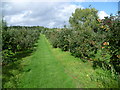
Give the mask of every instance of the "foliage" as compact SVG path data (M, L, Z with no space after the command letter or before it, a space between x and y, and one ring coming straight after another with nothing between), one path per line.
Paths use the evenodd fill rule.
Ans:
M53 47L57 48L61 48L64 51L70 51L73 56L78 57L85 61L89 60L94 63L93 64L93 68L100 67L105 70L107 69L109 74L109 69L112 73L114 72L115 74L115 70L120 73L119 68L120 70L120 46L119 48L120 42L120 30L119 25L120 27L120 21L119 16L115 16L105 17L105 19L101 20L98 18L97 13L98 12L96 9L92 8L80 9L79 8L75 10L75 13L73 13L69 20L71 26L70 28L56 29L58 28L51 29L37 26L35 27L27 27L15 26L7 27L7 23L5 21L1 21L3 22L2 28L2 32L3 36L2 37L3 41L2 46L3 51L2 52L3 60L3 64L13 62L19 59L15 56L20 52L28 51L32 49L34 49L33 48L39 37L40 33L44 33L46 36L50 41ZM114 76L111 76L112 75L111 73L109 77L105 75L106 74L98 72L96 75L100 75L102 76L97 79L98 81L103 80L104 85L108 81L104 81L105 78L107 80L111 77L114 79ZM110 84L106 84L109 85L105 87L108 87L110 86L114 83ZM112 82L109 80L108 83ZM5 68L4 71L7 67L3 67ZM12 66L13 64L9 65ZM5 71L4 74L6 74Z
M2 37L2 41L3 57L4 61L2 61L8 63L10 61L14 61L10 59L10 58L14 56L16 52L23 51L25 51L29 49L33 49L31 48L34 47L35 42L36 43L38 39L40 34L40 30L38 29L26 27L7 27L7 29L3 27L2 34L3 34Z
M75 13L72 13L72 15L69 20L71 27L78 30L87 30L85 29L90 30L96 28L98 26L97 23L96 19L98 19L97 13L98 11L94 8L90 8L92 9L88 8L84 9L78 8L75 10Z
M118 88L118 78L116 75L112 75L109 71L101 70L103 69L97 68L95 71L92 67L91 62L85 62L87 63L82 62L79 58L76 58L71 55L70 56L70 52L64 52L59 48L56 49L51 47L50 43L48 41L45 37L45 36L41 34L40 38L37 44L38 44L38 46L36 52L31 55L24 58L23 58L21 63L23 67L22 74L16 71L17 70L21 69L20 66L16 66L15 64L15 68L11 66L7 67L10 68L11 68L10 74L12 74L11 77L11 79L6 83L4 85L5 88L106 88ZM11 80L15 78L15 82L14 82ZM54 82L52 81L55 79L56 79ZM30 77L35 77L33 78ZM6 73L8 73L7 71Z
M46 35L49 40L50 40L53 47L58 47L65 51L69 51L75 56L81 58L85 60L89 60L93 61L94 65L92 66L99 66L103 68L104 69L112 70L113 72L113 68L118 72L119 72L118 67L119 69L119 64L120 66L118 55L120 58L120 47L119 49L120 41L120 35L119 24L120 24L118 19L117 16L105 17L105 19L101 20L98 18L97 14L97 10L96 10L93 8L89 9L89 8L85 9L77 9L76 8L75 13L73 13L69 20L71 26L71 30L70 28L66 28L59 30L49 30L45 32Z
M18 82L17 83L18 78L21 73L21 72L23 69L22 65L21 64L21 60L22 58L27 56L32 52L34 51L35 47L35 42L36 44L39 38L40 34L40 33L43 28L44 27L34 27L36 26L32 27L18 26L13 26L7 27L7 26L3 21L2 34L2 58L3 60L1 64L3 66L2 71L3 73L2 74L3 78L2 76L3 83L2 86L5 87L10 87L15 88Z
M104 26L105 25L108 25L109 27L109 34L105 35L108 36L106 38L109 43L109 47L105 48L109 50L111 57L111 61L110 59L111 65L112 63L117 72L119 72L120 66L120 45L119 47L120 43L120 18L119 20L120 16L115 15L117 16L112 16L108 18L107 16L103 21Z

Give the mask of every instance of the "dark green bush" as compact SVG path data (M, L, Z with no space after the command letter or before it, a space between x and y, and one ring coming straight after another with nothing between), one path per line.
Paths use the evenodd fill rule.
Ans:
M62 49L64 51L70 51L72 55L87 60L92 60L94 64L93 66L98 66L103 68L104 69L113 70L113 68L118 72L119 72L120 64L120 46L119 48L120 42L120 30L119 25L120 27L120 22L117 16L106 17L106 18L102 20L98 19L97 14L96 16L97 12L95 9L86 9L80 10L82 9L76 9L75 13L70 17L70 20L69 20L72 27L70 28L66 28L59 30L49 30L45 32L46 36L50 41L53 46L53 47L57 48L57 47ZM90 21L89 19L92 15L92 20ZM81 14L79 17L79 13ZM86 12L87 11L89 12ZM85 16L87 17L84 17Z
M3 62L9 63L8 62L12 61L10 58L14 56L16 53L16 52L25 51L26 51L33 48L35 43L36 43L38 39L40 34L40 30L36 28L31 28L23 27L17 26L19 27L15 26L17 27L11 27L3 28L2 31L2 50Z
M119 69L120 71L120 18L119 20L120 16L112 16L108 18L106 18L103 20L103 24L105 24L109 26L110 30L109 29L109 34L107 35L107 39L109 43L109 48L108 49L110 53L111 57L110 63L113 65L117 72L120 72Z

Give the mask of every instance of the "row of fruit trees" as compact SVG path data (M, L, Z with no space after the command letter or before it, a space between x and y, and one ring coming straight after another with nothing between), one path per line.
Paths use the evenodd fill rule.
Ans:
M107 69L112 71L119 72L120 66L120 46L119 48L120 42L120 18L117 14L116 16L105 17L105 19L99 19L98 15L97 14L98 11L94 8L90 8L82 9L77 8L75 11L76 12L71 14L73 15L69 18L70 27L68 28L49 30L44 31L44 32L46 36L50 41L53 46L53 47L57 48L57 47L62 49L64 51L70 51L73 56L78 57L85 61L89 60L93 62L94 64L92 65L96 67L98 66L104 69Z

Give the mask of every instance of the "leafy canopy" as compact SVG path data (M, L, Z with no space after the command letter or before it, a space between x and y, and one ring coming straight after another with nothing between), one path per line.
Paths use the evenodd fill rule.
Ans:
M94 8L88 8L84 9L78 8L75 10L75 13L72 13L72 15L69 19L70 24L72 28L77 29L82 29L80 30L89 29L91 30L91 29L96 27L98 22L97 21L98 17L97 13L98 11Z

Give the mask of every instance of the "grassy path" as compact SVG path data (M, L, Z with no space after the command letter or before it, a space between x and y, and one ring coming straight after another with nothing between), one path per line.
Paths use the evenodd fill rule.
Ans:
M64 68L56 59L53 54L51 50L52 49L46 39L43 35L41 35L40 40L39 39L37 50L33 55L26 58L25 57L24 63L30 63L24 68L29 72L25 72L23 76L22 75L22 80L21 82L20 87L27 88L61 88L59 87L68 88L66 87L72 88L70 87L75 87L74 83L72 82L71 77L70 77L64 72Z
M20 79L20 82L19 87L22 88L95 88L112 87L116 87L117 83L109 74L109 72L101 70L102 69L93 69L91 64L93 63L87 62L85 63L83 62L78 58L71 56L70 52L65 52L61 51L58 47L57 49L51 47L51 46L48 41L43 34L42 36L41 34L40 39L38 42L38 46L36 51L30 56L23 58L23 60L22 64L25 65L26 65L24 69L25 72L22 75Z

